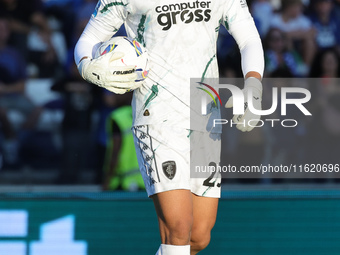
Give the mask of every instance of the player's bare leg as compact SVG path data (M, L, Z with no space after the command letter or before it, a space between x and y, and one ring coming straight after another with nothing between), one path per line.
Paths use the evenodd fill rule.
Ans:
M175 249L178 248L181 250L170 252L165 254L189 254L190 246L190 240L191 230L193 222L193 212L192 195L190 191L181 189L183 190L173 190L160 193L152 196L158 218L160 232L162 245L169 245L166 247L170 247ZM164 254L166 253L159 252L156 254Z
M210 241L210 237L211 231L215 223L217 214L218 204L218 198L201 197L196 195L192 194L193 208L193 223L191 233L190 246L191 244L191 255L195 255L196 254L207 247Z

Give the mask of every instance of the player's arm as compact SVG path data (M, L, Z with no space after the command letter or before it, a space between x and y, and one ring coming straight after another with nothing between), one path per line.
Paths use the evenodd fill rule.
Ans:
M258 79L258 80L262 80L262 75L259 73L255 71L251 71L249 72L245 75L245 79L252 77Z
M234 123L240 123L236 127L242 131L251 131L256 124L256 120L260 119L259 115L254 114L249 111L249 100L252 100L252 104L256 110L261 110L262 92L262 84L261 82L264 70L264 55L261 40L253 19L250 14L248 8L243 4L240 3L243 1L229 1L234 3L232 6L228 6L228 10L225 14L225 24L229 32L233 37L237 43L240 50L242 70L245 78L245 85L243 91L245 103L245 110L243 115L235 115L233 119ZM231 97L226 104L226 107L229 108L233 106L233 100ZM228 17L234 17L234 20L228 22ZM251 126L249 126L248 121L252 119ZM251 98L247 95L251 93Z
M117 94L121 94L126 93L127 89L135 85L135 81L137 78L137 73L126 72L126 74L122 74L126 70L131 70L131 66L117 67L112 64L114 61L123 57L123 53L115 52L114 51L97 58L93 58L95 52L101 43L110 39L118 30L126 18L127 12L125 9L125 5L115 5L109 8L111 2L116 2L114 1L103 0L98 2L96 9L90 20L79 39L76 45L74 53L75 61L82 77L89 82L105 88ZM114 75L114 73L119 73L119 75Z

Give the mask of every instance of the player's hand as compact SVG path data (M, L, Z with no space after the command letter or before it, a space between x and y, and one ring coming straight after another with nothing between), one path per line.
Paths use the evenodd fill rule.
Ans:
M125 55L120 52L110 52L99 57L95 59L86 58L82 59L78 65L78 69L81 75L85 80L89 82L97 85L117 94L123 94L140 86L135 82L137 79L137 74L134 66L119 66L115 65L115 61L120 59Z
M260 115L257 115L249 111L249 100L248 95L251 90L252 94L251 97L253 107L258 110L262 110L261 104L262 100L262 85L261 81L254 77L250 77L245 80L245 85L242 91L244 96L244 114L240 115L234 115L233 120L234 123L238 123L235 127L244 132L250 131L254 128L260 119ZM225 106L227 108L233 107L233 99L231 96ZM248 124L251 119L251 126Z

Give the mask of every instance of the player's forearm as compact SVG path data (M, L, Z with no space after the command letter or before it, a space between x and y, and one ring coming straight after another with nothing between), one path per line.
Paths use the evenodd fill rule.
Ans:
M77 65L83 60L88 58L92 59L92 55L93 47L96 45L81 37L78 41L75 47L74 56L75 62Z
M259 79L257 80L262 80L262 75L260 73L253 71L248 72L245 76L245 79L252 77Z
M101 39L100 33L98 37L95 32L95 29L91 23L89 23L86 27L78 41L75 47L74 55L75 61L77 65L83 60L87 58L91 59L95 50L96 45L98 45L106 39L102 38Z
M96 48L99 44L111 38L114 34L114 32L110 31L100 31L104 29L103 28L99 29L99 26L96 21L90 20L79 39L75 47L74 55L75 61L77 65L84 59L89 58L91 59Z
M238 23L231 27L230 32L236 41L240 49L242 70L245 78L250 77L254 77L260 79L260 81L263 76L264 68L264 53L261 40L259 34L252 18L250 18Z
M241 54L241 60L242 70L245 77L245 78L250 77L254 77L260 79L260 81L263 76L265 63L264 62L264 54L261 41L259 37L253 36L253 38L247 42L247 44L240 50Z

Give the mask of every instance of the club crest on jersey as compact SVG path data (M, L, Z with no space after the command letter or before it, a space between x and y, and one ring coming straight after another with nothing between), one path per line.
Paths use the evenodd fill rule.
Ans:
M172 180L174 177L176 173L176 165L175 161L167 161L163 163L162 164L162 168L165 175L168 179Z

